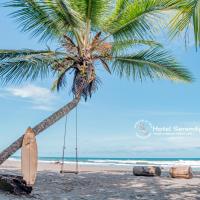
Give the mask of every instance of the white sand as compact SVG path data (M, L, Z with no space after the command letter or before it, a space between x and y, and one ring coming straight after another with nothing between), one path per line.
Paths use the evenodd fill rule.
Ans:
M114 167L92 166L80 166L80 172L78 175L70 174L65 174L63 175L59 173L60 167L58 164L39 163L39 170L37 180L32 193L30 196L16 196L0 191L0 200L28 200L32 199L49 200L127 200L131 199L136 200L172 200L177 199L184 200L196 200L200 199L200 172L194 172L194 179L173 179L168 176L167 172L164 172L161 177L137 177L132 175L132 169L125 167ZM20 174L20 162L8 161L0 167L0 173ZM65 167L72 170L74 166L69 165Z

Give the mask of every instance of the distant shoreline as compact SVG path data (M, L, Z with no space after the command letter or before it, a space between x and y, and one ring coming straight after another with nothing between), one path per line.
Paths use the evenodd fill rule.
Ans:
M192 167L193 169L198 170L200 171L200 158L96 158L82 157L78 159L80 165L87 166L111 167L128 168L135 166L142 165L147 166L151 165L158 166L168 169L170 167L174 165L188 165ZM39 162L41 163L45 163L49 164L54 163L52 164L61 162L61 157L39 157ZM64 159L65 164L72 165L76 164L75 163L75 158L69 157L68 157ZM14 156L9 159L9 161L20 161L20 157Z

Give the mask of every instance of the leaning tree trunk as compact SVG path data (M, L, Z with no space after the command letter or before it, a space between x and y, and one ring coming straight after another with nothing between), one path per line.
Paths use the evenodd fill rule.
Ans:
M79 96L73 99L73 100L53 114L44 120L33 128L35 135L39 135L38 134L46 129L62 118L64 116L68 114L72 109L76 107L80 100L80 98ZM12 144L3 151L0 154L0 165L5 161L13 154L18 150L21 148L24 135L23 135L19 138Z

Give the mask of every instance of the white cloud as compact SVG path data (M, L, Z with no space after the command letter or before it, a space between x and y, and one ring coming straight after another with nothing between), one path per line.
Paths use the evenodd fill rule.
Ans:
M45 99L50 97L51 95L50 91L48 89L32 85L29 85L21 87L15 88L17 87L11 88L7 88L6 91L7 91L14 95L14 96L18 96L24 98L32 98L37 99L37 98L41 99Z
M12 87L4 89L4 94L7 96L13 96L21 99L31 103L32 105L32 109L44 110L48 111L52 110L52 107L54 102L56 98L51 92L49 89L42 87L40 87L33 85L30 84L25 86L19 87Z

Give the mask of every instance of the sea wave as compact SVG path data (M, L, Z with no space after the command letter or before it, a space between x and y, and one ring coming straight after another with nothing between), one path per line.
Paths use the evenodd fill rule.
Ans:
M197 159L191 160L186 159L188 160L181 159L173 160L167 159L169 160L161 159L163 160L153 159L144 160L140 159L108 159L86 158L81 158L80 157L79 162L81 165L92 165L111 166L137 166L141 165L146 166L155 165L153 166L170 167L176 165L188 165L194 168L200 168L200 158L198 161ZM46 163L52 163L61 162L61 158L55 157L49 158L51 157L42 157L44 158L39 158L39 162ZM76 162L74 158L65 158L64 163L69 164L73 164ZM21 157L13 157L9 159L13 161L14 161L18 160L19 162L20 158Z
M89 163L99 164L112 165L133 166L142 165L147 166L152 165L164 167L170 167L174 165L188 165L194 167L200 168L200 160L181 160L171 161L165 160L167 161L161 160L162 161L157 160L153 160L149 161L145 160L89 160Z

